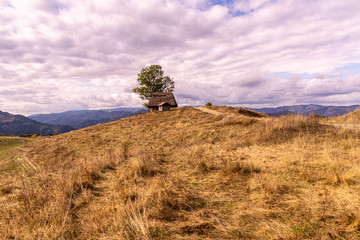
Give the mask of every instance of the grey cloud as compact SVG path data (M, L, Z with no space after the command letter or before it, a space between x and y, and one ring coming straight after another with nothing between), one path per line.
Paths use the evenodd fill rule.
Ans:
M204 98L200 98L198 95L186 94L177 94L177 97L181 98L179 99L184 99L197 100L201 100Z
M352 93L356 92L359 93L360 91L360 86L358 83L359 79L360 81L360 76L358 76L352 79L350 78L337 80L331 79L322 79L314 80L314 82L310 84L305 88L304 87L303 94L305 96L311 96L315 98L318 97L338 95L343 95Z
M57 47L58 48L66 50L67 49L74 47L74 43L72 39L68 37L59 37L61 38L57 39L55 44Z
M84 61L79 59L80 60L76 59L71 59L67 61L69 62L68 63L72 66L77 67L82 67L86 66L85 62Z
M281 0L268 2L264 0L247 1L248 6L241 6L254 10L242 16L232 17L229 13L237 6L211 6L210 1L200 0L195 1L185 0L113 1L31 0L11 1L14 8L7 8L6 15L0 15L0 21L7 23L0 26L0 33L7 38L0 39L0 83L3 91L13 91L13 96L0 93L1 102L18 110L33 111L37 108L47 112L55 109L104 107L130 104L140 106L142 101L129 92L136 86L137 73L147 64L161 64L167 74L175 78L176 92L180 104L202 104L207 101L225 104L284 104L305 101L312 98L316 101L332 101L335 96L341 101L353 101L359 91L358 78L350 75L335 76L335 69L360 61L359 31L360 19L357 13L360 9L359 1L334 1ZM271 73L288 72L297 77L273 78ZM32 94L25 93L28 86L36 86L37 91ZM314 81L302 77L303 72L316 77ZM17 88L18 84L26 87ZM20 105L18 100L24 100Z
M61 1L55 0L48 0L46 1L32 1L33 6L34 8L42 11L49 12L53 14L58 14L61 9L65 9L66 7L66 5L62 4Z
M13 50L17 48L17 44L15 42L8 39L3 38L1 39L0 40L0 50Z
M34 57L34 59L33 57L31 62L43 64L46 62L46 59L41 57Z
M265 79L260 77L256 77L252 79L238 80L239 84L241 87L252 88L259 86L259 85L264 83L267 80Z

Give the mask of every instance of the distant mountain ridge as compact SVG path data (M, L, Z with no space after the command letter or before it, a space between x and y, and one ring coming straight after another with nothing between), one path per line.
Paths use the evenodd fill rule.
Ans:
M120 120L118 119L134 116L148 111L143 108L116 108L118 109L102 110L87 110L69 111L57 113L45 114L40 114L30 115L29 118L43 123L59 125L67 125L71 126L76 129L87 127L101 123L105 123Z
M15 115L5 112L0 111L0 133L3 134L15 135L28 134L37 134L37 133L42 135L59 134L67 132L75 129L70 126L62 126L42 123L31 119L21 115Z
M5 134L12 134L16 135L25 134L33 134L37 133L46 135L51 134L58 134L67 132L76 129L87 127L101 123L105 123L136 115L147 112L147 110L143 108L118 108L116 109L94 110L86 110L70 111L58 113L44 114L37 114L26 117L21 115L12 115L12 114L0 111L0 133ZM344 115L360 108L360 105L342 106L326 106L311 104L307 105L302 105L284 106L273 108L251 108L251 109L265 114L270 113L271 116L278 116L287 115L292 113L306 115L316 114L327 117Z
M287 115L291 113L306 115L310 115L317 114L325 117L338 116L346 114L350 112L352 112L360 108L360 105L340 106L326 106L320 105L311 104L307 105L300 105L284 106L273 108L258 108L260 109L253 108L251 109L265 114L270 113L270 115L275 116Z

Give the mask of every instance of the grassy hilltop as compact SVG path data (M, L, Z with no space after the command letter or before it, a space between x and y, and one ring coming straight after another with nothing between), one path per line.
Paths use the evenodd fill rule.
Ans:
M95 126L52 137L43 138L19 148L16 154L0 161L21 161L21 165L0 172L0 238L7 239L360 239L360 128L343 128L339 125L323 124L317 118L297 116L274 118L240 108L220 107L208 107L208 113L189 107L165 112L148 113L110 123Z

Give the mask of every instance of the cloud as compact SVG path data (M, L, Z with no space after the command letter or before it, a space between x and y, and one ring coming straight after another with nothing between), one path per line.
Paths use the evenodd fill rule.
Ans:
M272 2L269 0L236 0L235 2L234 0L233 8L235 11L239 11L244 13L248 13L249 12L254 11L261 7L267 3Z
M180 105L199 105L209 101L222 105L227 104L248 106L259 105L278 105L316 102L323 104L351 104L359 100L359 72L354 70L360 63L360 15L360 2L356 0L339 1L277 0L243 0L225 1L189 0L159 0L137 1L108 0L100 1L40 0L0 0L0 21L4 23L0 25L0 83L0 110L25 114L66 110L102 108L126 106L140 106L143 102L130 90L137 85L136 78L142 67L151 64L162 64L165 74L172 76L176 82L175 94Z

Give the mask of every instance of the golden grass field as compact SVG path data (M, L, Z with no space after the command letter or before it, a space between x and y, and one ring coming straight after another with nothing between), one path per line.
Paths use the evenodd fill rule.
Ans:
M148 113L51 137L40 137L34 142L11 150L6 158L0 160L0 164L17 164L0 172L0 238L5 239L216 239L360 239L360 129L343 128L332 123L342 124L340 117L328 120L293 115L279 118L268 117L242 108L220 107L207 108L221 113L216 115L189 107L165 112ZM360 117L360 110L350 114ZM347 124L359 124L347 119ZM326 124L318 121L332 122Z

